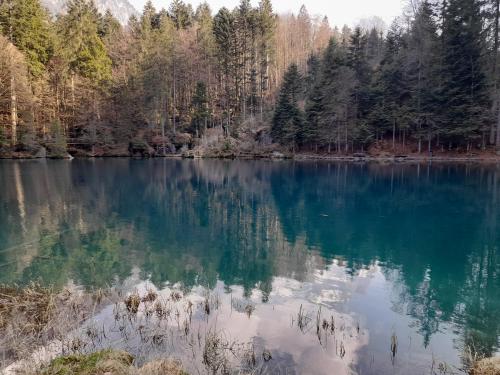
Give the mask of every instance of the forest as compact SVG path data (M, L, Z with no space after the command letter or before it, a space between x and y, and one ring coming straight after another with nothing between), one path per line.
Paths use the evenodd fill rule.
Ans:
M399 17L387 29L376 22L362 22L354 28L331 26L327 17L310 15L304 5L297 14L275 14L270 0L262 0L254 7L249 0L242 0L237 8L212 10L206 2L195 8L181 0L173 0L166 9L157 10L149 1L139 17L131 17L127 25L122 25L108 12L100 14L91 0L69 0L64 14L53 16L36 0L3 0L0 4L0 155L41 157L88 156L163 156L171 154L198 155L258 154L277 150L290 153L353 154L376 150L392 153L475 152L500 150L499 0L410 0Z

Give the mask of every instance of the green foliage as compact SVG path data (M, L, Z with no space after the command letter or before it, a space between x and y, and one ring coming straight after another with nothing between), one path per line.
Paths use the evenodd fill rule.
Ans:
M283 83L280 91L279 98L273 118L271 133L274 139L280 143L285 145L289 145L294 148L298 142L303 123L303 113L299 107L298 102L302 94L302 78L299 72L296 64L292 64L288 69L283 79Z
M47 368L42 370L42 375L67 375L71 374L76 375L91 375L106 372L117 374L121 372L129 372L129 368L132 364L133 358L130 354L123 352L108 350L101 351L85 355L72 355L60 357L53 360Z
M226 8L221 8L214 18L213 27L213 31L218 50L217 52L223 73L228 77L231 70L235 52L234 34L235 36L235 20L231 12Z
M378 107L371 115L371 119L376 127L383 132L391 131L396 126L402 126L404 122L403 110L407 104L410 98L410 94L407 80L405 79L404 48L404 39L400 26L396 23L394 23L388 33L385 42L385 51L372 90L373 99Z
M10 143L8 135L7 136L4 126L0 127L0 149L4 148L9 146Z
M208 105L207 90L205 82L197 82L195 92L193 96L192 103L193 112L192 117L192 125L198 135L201 131L206 125L208 120L209 114Z
M445 108L443 116L443 123L446 138L455 142L468 141L479 137L480 133L487 122L489 113L488 85L485 74L483 57L484 49L484 41L482 31L481 2L477 0L450 0L445 7L443 14L443 28L442 32L443 48L443 69L441 94Z
M61 41L61 48L63 56L68 62L71 71L98 84L111 78L111 61L108 55L104 44L99 34L99 18L97 10L92 1L86 0L70 0L67 4L68 12L59 20L58 31Z
M185 29L192 25L193 20L194 16L193 10L191 4L186 4L181 0L173 0L169 8L168 14L172 19L177 29Z
M67 144L65 135L61 123L58 121L53 122L50 130L51 132L51 141L48 145L49 152L52 157L57 157L62 158L67 156Z
M241 0L233 10L222 8L213 17L207 3L200 4L194 13L190 4L182 0L173 0L167 10L157 11L151 1L147 2L140 17L131 17L128 27L122 27L109 11L100 14L91 0L69 0L65 14L52 21L37 0L6 0L0 3L0 31L6 36L0 71L0 113L8 128L13 128L21 137L31 131L28 144L44 142L52 121L58 121L65 130L63 134L87 145L86 138L90 133L93 145L102 136L101 144L118 143L123 147L132 139L162 139L178 130L200 135L202 128L221 126L227 134L240 134L235 127L258 114L262 123L274 114L271 128L274 139L285 146L342 152L355 152L383 139L417 144L420 151L425 140L429 151L434 147L485 146L486 139L494 140L495 130L491 114L498 112L499 12L493 0L449 0L437 6L429 0L422 0L405 19L397 19L385 35L379 29L347 28L332 30L326 18L319 22L313 39L313 21L305 7L280 26L294 25L302 34L289 39L284 28L276 35L280 20L273 11L272 0L260 0L257 7L248 0ZM292 62L297 64L296 72L304 81L297 95L290 70L281 78L283 66ZM11 52L9 40L18 48ZM277 82L284 82L279 95ZM24 59L28 72L20 65ZM332 35L332 39L325 48L327 38Z
M122 28L119 22L112 14L108 9L103 16L99 15L98 22L98 35L103 39L108 38L112 36L116 36L117 34Z
M24 53L27 61L29 71L32 76L37 78L41 77L45 70L45 67L53 53L53 36L49 21L49 16L38 0L7 0L0 3L0 31L11 40L16 47Z
M302 141L304 145L308 145L321 146L330 144L338 139L341 127L345 126L345 122L347 114L347 108L352 90L351 87L353 82L351 69L347 65L346 52L344 48L338 44L332 37L324 53L320 62L312 62L311 72L315 75L308 80L311 86L306 104L306 117L307 121L302 132Z

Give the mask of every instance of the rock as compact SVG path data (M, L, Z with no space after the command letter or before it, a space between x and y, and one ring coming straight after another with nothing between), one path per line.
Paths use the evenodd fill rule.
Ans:
M274 151L271 155L272 158L275 159L284 159L285 157L286 156L282 153L277 151Z

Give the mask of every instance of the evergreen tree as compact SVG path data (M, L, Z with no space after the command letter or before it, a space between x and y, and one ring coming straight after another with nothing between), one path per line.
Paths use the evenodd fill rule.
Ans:
M110 36L115 35L120 32L122 28L118 20L114 17L109 9L108 9L103 16L99 17L98 33L101 39L110 38Z
M195 90L192 101L192 108L193 112L192 117L192 125L197 135L201 134L202 129L206 130L209 115L207 93L207 89L204 82L197 82Z
M259 75L260 85L260 110L261 120L263 119L264 105L264 99L269 94L270 88L269 75L270 77L269 69L275 58L275 49L274 40L276 25L276 16L273 12L272 4L270 0L261 0L259 4L258 14L259 37L259 46L258 44L260 59Z
M479 0L449 0L444 10L442 35L443 41L443 81L441 95L444 101L443 112L443 124L445 128L445 139L451 144L467 143L470 148L470 142L479 140L482 132L486 131L485 126L488 122L489 107L488 86L486 79L484 61L484 41L482 31L481 4Z
M172 19L176 28L178 29L185 29L192 25L194 15L192 7L190 4L186 4L181 0L173 0L169 8L168 14Z
M63 55L68 62L71 71L97 84L100 82L107 80L111 77L111 60L107 54L105 46L99 35L99 23L97 10L92 2L87 0L72 0L67 4L68 10L67 14L62 17L59 24L59 34L61 41L60 47Z
M45 66L48 62L53 52L53 39L50 27L49 18L47 13L38 0L5 0L0 3L0 31L11 40L16 47L25 54L30 74L34 77L40 77L45 70Z
M371 132L367 126L367 117L371 109L369 90L372 72L369 65L367 57L367 50L368 38L366 34L362 31L360 27L357 27L351 36L351 41L349 46L347 55L348 65L352 70L354 74L354 86L351 96L352 100L351 113L353 124L353 128L355 131L355 140L363 145L367 143L371 137Z
M232 13L227 8L223 8L215 15L213 23L213 30L218 53L216 53L220 71L220 80L223 88L222 101L221 105L226 115L226 126L229 127L231 123L231 115L235 103L236 89L233 84L238 80L234 76L238 74L238 66L237 62L238 56L238 46L235 39L235 19Z
M371 98L375 104L369 116L370 125L383 135L390 131L392 135L392 144L394 149L395 145L397 132L408 127L409 119L408 106L410 98L410 93L407 78L405 75L405 58L404 54L405 46L404 34L398 23L394 22L389 31L386 38L384 55L379 70L376 75L371 91Z
M308 61L308 69L306 79L306 93L307 97L305 109L305 123L300 136L301 145L315 146L316 150L320 140L319 127L320 118L324 112L325 108L325 93L322 68L322 61L326 67L326 65L331 63L334 61L326 61L330 55L333 56L334 40L331 40L324 54L324 61L320 60L316 55L311 55Z
M284 145L289 146L294 150L299 140L299 136L303 123L303 114L298 104L302 91L302 86L301 82L302 78L296 64L291 64L284 76L282 85L280 91L278 102L275 111L271 131L272 136L275 140Z
M442 103L439 93L440 81L440 68L439 43L436 24L434 20L433 10L429 1L425 0L420 5L413 21L409 39L407 58L407 74L411 96L410 110L414 125L413 134L418 142L418 152L422 151L422 141L426 139L428 144L428 151L431 151L431 140L437 135L439 120L438 113Z

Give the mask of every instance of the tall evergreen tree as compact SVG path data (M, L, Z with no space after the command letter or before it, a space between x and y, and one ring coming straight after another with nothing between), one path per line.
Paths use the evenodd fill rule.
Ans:
M234 77L238 72L238 66L237 62L238 56L238 46L235 39L236 34L235 29L235 19L232 13L226 8L221 8L214 18L213 25L213 29L217 50L217 56L220 72L220 82L223 92L221 96L221 105L226 115L226 126L229 127L231 123L231 115L233 111L235 103L236 89L233 83L238 79Z
M30 74L34 77L39 77L43 74L45 67L53 53L53 37L49 21L49 16L38 0L5 0L0 3L0 29L3 35L7 36L16 47L25 54Z
M168 14L172 19L176 28L178 29L185 29L192 25L194 14L193 10L191 5L185 3L181 0L173 0L169 8Z
M368 142L371 137L371 133L367 127L367 117L371 109L369 99L369 89L372 72L369 65L367 56L367 50L368 38L361 28L357 27L352 34L347 56L348 65L352 70L354 74L354 85L351 97L352 99L351 114L353 125L355 131L356 141L360 142L362 145Z
M269 95L270 87L270 74L269 70L275 58L275 49L274 40L276 25L276 16L273 12L272 4L270 0L261 0L259 4L258 14L259 16L258 22L259 28L259 44L258 46L260 58L259 76L260 84L260 112L261 120L263 119L264 109L264 100L267 95Z
M61 41L60 48L64 57L69 63L71 71L85 78L89 79L96 84L110 78L111 74L111 61L108 55L104 44L99 35L99 23L97 10L92 2L88 0L71 0L67 5L68 10L66 15L61 18L59 24L59 34Z
M443 85L441 94L444 100L443 113L443 121L445 129L445 137L449 145L465 143L470 147L472 141L480 141L481 134L486 131L485 126L488 121L489 108L488 87L486 79L484 61L484 42L482 30L481 4L479 0L449 0L444 10L442 35L443 41Z
M303 114L298 104L302 93L301 75L296 64L292 64L288 69L283 79L278 101L274 114L271 132L273 139L284 145L289 146L294 150L299 140L299 137L303 123Z
M192 101L192 108L193 112L192 117L192 125L194 128L197 135L201 134L202 130L206 130L209 116L207 90L206 86L204 82L197 82L195 90Z
M414 127L413 131L418 143L418 152L422 151L422 142L427 139L427 150L431 151L431 141L437 135L439 122L438 112L442 104L439 92L440 82L440 56L438 35L432 7L429 1L425 0L419 5L410 32L407 59L407 73L411 94L411 115L413 119Z
M410 98L409 84L405 72L405 57L404 53L406 46L405 36L399 24L395 21L389 30L386 38L384 55L372 87L372 99L375 104L369 116L371 125L374 127L383 135L390 131L392 138L392 146L395 147L397 131L406 130L410 121L408 109Z

